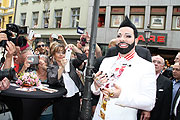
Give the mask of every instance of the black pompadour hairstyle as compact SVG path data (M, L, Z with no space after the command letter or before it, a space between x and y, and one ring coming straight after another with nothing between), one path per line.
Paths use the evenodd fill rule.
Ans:
M137 29L134 24L130 21L128 17L126 16L124 21L120 24L119 29L122 27L129 27L133 29L135 37L136 39L138 37L138 33Z

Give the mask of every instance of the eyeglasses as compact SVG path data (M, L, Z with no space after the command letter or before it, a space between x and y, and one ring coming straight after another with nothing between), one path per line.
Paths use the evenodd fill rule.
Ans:
M180 69L176 68L173 68L173 71L180 71Z
M38 45L37 48L44 47L46 46L44 45Z

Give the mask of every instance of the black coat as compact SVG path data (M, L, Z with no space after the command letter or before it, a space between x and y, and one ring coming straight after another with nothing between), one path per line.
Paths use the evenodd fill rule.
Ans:
M173 86L172 81L171 81L166 77L161 74L160 74L158 78L157 79L157 86L156 97L156 101L155 106L151 112L151 115L150 120L169 120L170 118L171 103L172 99L172 88Z
M69 75L71 79L72 79L79 90L81 93L83 90L83 86L82 82L77 74L76 69L77 68L83 63L85 59L87 59L86 55L84 54L82 54L76 53L77 57L77 59L74 59L70 61L70 72L68 72ZM54 61L53 64L50 64L47 69L47 73L48 83L51 87L64 87L63 76L61 76L61 77L58 81L58 71L59 67L56 61Z
M172 114L172 120L180 120L180 101L177 101L177 100L180 95L180 88L179 88L175 96L172 106L173 113ZM178 102L178 105L176 111L176 117L174 114L174 110L176 102Z

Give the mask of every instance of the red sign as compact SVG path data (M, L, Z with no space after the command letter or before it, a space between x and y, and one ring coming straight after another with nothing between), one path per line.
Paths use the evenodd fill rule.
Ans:
M146 42L146 41L149 43L147 44L153 45L157 45L166 46L167 40L167 34L161 33L153 33L148 40L145 39L145 34L140 32L138 37L139 43L140 44L145 44Z

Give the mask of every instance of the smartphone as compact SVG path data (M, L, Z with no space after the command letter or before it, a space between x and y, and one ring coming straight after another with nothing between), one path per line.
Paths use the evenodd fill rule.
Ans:
M28 55L28 58L27 59L31 61L30 64L39 64L39 55Z
M53 38L54 38L58 39L58 35L53 33L51 36Z
M68 47L65 54L65 58L68 60L70 60L72 50L69 48Z
M39 34L35 33L34 36L34 37L39 38L41 38L41 34Z
M33 38L34 32L33 30L30 30L30 32L28 36L28 39L31 40Z
M65 57L67 60L67 64L65 66L65 70L66 72L70 72L70 59L72 50L69 48L66 49Z

